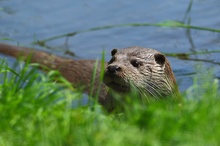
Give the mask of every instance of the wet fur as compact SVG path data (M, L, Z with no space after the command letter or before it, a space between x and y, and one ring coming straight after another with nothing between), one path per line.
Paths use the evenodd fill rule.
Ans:
M48 69L57 70L61 73L63 77L64 77L76 87L85 86L84 90L86 93L90 93L91 81L94 68L96 61L94 60L74 60L62 57L56 56L47 52L39 51L29 48L24 47L16 46L0 43L0 53L11 56L17 58L21 57L25 61L31 57L30 62L39 64L43 67L47 67ZM164 73L166 78L169 83L171 90L162 96L168 96L168 94L172 94L176 98L179 92L177 87L175 78L169 63L165 56L159 52L149 48L146 52L146 48L138 47L129 47L131 48L126 48L119 51L118 49L113 49L112 53L112 58L108 64L106 62L105 67L106 67L105 74L104 82L108 85L108 81L112 79L108 77L108 66L114 64L121 65L125 68L124 72L120 72L122 78L118 79L125 84L131 84L130 79L134 79L132 80L135 81L135 74L140 74L133 69L129 68L131 62L124 62L119 58L116 58L116 53L118 56L123 58L123 55L132 56L137 58L141 58L146 60L154 60L156 63L164 68ZM97 72L95 80L94 91L101 85L101 92L99 95L99 102L109 111L113 110L115 104L111 95L107 93L108 89L106 85L100 82L100 74L101 64L99 61L98 65ZM145 95L146 91L144 86L138 89ZM134 75L129 77L128 75L133 73ZM146 76L142 76L143 82ZM124 90L121 88L122 92L129 92ZM163 92L169 91L166 88ZM115 88L120 89L120 85ZM120 59L118 63L116 59ZM128 71L130 72L126 72L126 68ZM149 94L147 92L147 97ZM150 95L151 96L155 95Z

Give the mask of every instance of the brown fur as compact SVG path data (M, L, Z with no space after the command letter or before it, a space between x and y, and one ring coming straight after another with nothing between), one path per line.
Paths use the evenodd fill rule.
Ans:
M149 48L144 48L136 46L119 50L115 49L112 52L112 58L108 64L105 74L104 81L107 86L109 86L118 92L127 93L125 92L130 92L133 87L139 90L144 97L154 97L153 99L163 98L168 97L173 95L177 100L179 97L179 93L174 75L169 62L164 55L157 51L153 49Z
M74 87L85 86L85 92L90 94L91 85L91 81L94 68L96 61L94 60L73 60L66 58L53 55L49 53L28 48L16 46L5 44L0 43L0 53L2 53L17 58L22 57L25 62L31 54L31 58L30 62L37 63L50 69L58 70L68 81L72 83ZM101 64L99 61L98 65L97 72L95 80L94 91L96 91L100 84L101 87L101 92L99 95L99 101L109 112L114 108L112 96L109 94L107 94L107 90L108 90L106 85L100 82L100 74ZM163 66L164 60L165 58L165 67L164 71L165 75L168 79L168 81L172 88L172 90L170 94L174 94L178 93L178 89L176 85L176 81L173 73L169 63L167 59L157 51L152 49L148 49L150 53L156 54L159 53L159 59L155 61ZM145 48L137 47L130 47L122 50L119 54L125 54L129 56L136 56L143 57L143 52ZM133 69L129 67L129 62L123 62L119 58L119 62L113 61L105 65L106 69L104 82L108 85L108 82L113 79L108 76L108 66L113 63L118 64L122 63L123 67L127 68L128 70L133 71ZM112 51L112 56L118 52L117 49ZM120 85L115 87L119 89L122 89ZM150 60L152 58L146 58L146 60ZM124 74L129 74L124 70ZM127 90L122 90L122 92L127 92ZM134 76L130 78L136 78ZM143 76L142 80L145 80ZM120 80L124 80L122 77ZM149 54L144 54L147 55Z

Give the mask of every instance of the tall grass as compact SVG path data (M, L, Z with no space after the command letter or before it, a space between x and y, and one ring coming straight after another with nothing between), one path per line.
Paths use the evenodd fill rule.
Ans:
M34 66L16 64L16 68L21 68L15 70L14 67L10 68L4 61L0 65L1 78L0 93L0 146L16 146L20 145L25 146L53 146L92 145L99 146L107 145L111 146L134 145L216 145L220 145L220 106L218 80L213 79L211 75L207 82L199 83L200 79L195 79L193 86L189 88L185 94L183 106L181 107L171 101L152 102L151 104L144 106L134 100L132 104L128 105L123 113L111 114L106 113L98 103L94 101L94 107L98 110L92 110L86 105L73 106L73 102L76 102L83 97L83 94L72 88L71 85L56 72L52 71L46 74L40 73ZM138 97L131 96L130 99L134 99Z

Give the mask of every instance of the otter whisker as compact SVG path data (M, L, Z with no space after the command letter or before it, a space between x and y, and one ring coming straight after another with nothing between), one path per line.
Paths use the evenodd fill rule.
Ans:
M150 88L155 95L154 97L161 97L160 88L159 86L158 88L158 85L152 82L146 82L148 88L146 88L146 89Z

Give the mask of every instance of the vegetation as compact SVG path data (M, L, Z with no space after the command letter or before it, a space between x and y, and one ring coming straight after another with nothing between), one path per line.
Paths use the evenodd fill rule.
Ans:
M181 106L172 101L167 101L153 102L147 105L141 104L136 94L129 97L123 97L129 99L122 112L109 114L95 101L89 100L85 94L75 89L56 71L51 71L46 74L39 71L36 64L25 65L19 62L15 63L14 66L9 67L6 61L0 61L0 146L73 146L81 145L85 146L89 145L100 146L107 145L111 146L148 145L157 146L164 145L171 146L210 145L215 146L220 145L220 103L219 84L218 79L213 78L213 74L198 75L193 84L183 95L183 105ZM60 38L71 37L81 33L118 27L128 27L151 26L160 27L183 28L189 31L194 29L219 33L219 29L206 28L197 26L190 25L190 21L187 22L187 17L192 5L192 0L191 0L185 15L183 21L179 22L175 21L168 21L154 24L150 23L136 23L97 27L82 31L72 32L33 42L35 44L47 47L47 42ZM188 60L203 61L219 65L219 62L213 62L209 60L196 60L190 57L190 55L197 54L204 54L220 52L220 50L196 52L185 52L177 54L170 53L166 55Z
M0 67L1 76L0 95L0 146L11 146L16 145L29 146L38 145L48 146L93 145L172 145L220 145L220 128L220 104L218 86L218 80L210 78L201 86L200 80L195 78L194 85L187 90L184 96L184 102L182 108L171 101L157 102L142 106L138 101L133 100L132 104L128 105L123 113L109 114L104 111L100 105L95 102L83 104L82 99L85 95L76 90L55 71L51 71L46 75L39 72L34 65L29 66L18 63L14 65L13 69L9 68L6 62L1 62ZM138 97L131 96L130 98L134 99ZM55 79L60 83L55 83Z

